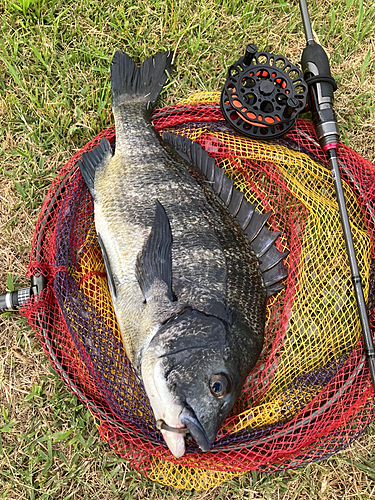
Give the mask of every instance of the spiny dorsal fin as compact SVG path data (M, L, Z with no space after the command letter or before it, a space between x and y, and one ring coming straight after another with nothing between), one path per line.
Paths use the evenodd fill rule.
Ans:
M285 287L278 283L288 275L287 269L283 263L283 258L287 256L288 252L281 253L273 245L280 233L268 230L265 225L271 214L270 212L261 215L256 209L256 205L245 200L243 193L236 189L233 181L226 176L224 170L217 165L215 159L209 156L207 152L199 145L187 138L166 131L162 136L163 140L173 146L177 153L187 161L194 164L202 173L210 184L211 188L218 194L244 231L258 259L267 290L268 297Z
M251 219L250 223L246 229L245 232L250 242L252 242L256 239L268 220L272 212L263 213L263 214L255 210L252 218Z
M268 271L262 273L265 285L267 289L267 295L269 296L275 293L284 288L284 285L281 285L279 282L286 278L288 275L288 271L282 261L280 263L273 267Z
M147 299L147 293L151 288L157 277L167 285L167 295L170 301L175 301L172 290L172 235L168 217L163 206L156 200L156 208L154 220L149 236L142 250L138 255L136 262L136 277L146 301Z
M264 272L269 270L281 262L289 255L289 251L281 252L273 245L258 259L261 271Z
M92 196L94 197L94 189L95 175L96 171L100 169L104 165L106 161L112 157L112 149L110 144L108 140L103 137L98 145L90 151L82 154L81 160L78 161L78 165L83 178Z

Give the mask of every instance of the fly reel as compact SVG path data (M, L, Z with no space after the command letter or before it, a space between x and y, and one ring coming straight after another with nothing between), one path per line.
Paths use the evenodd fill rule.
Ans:
M221 109L226 120L241 134L258 139L270 139L278 137L284 134L292 128L299 113L305 108L308 88L301 71L284 57L264 52L258 52L257 45L249 44L246 48L245 55L229 67L225 84L221 96Z

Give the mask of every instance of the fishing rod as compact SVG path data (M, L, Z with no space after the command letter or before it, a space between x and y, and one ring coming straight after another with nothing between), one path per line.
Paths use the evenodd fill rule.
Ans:
M360 276L346 206L337 157L337 151L339 139L339 133L333 107L333 95L337 87L331 73L327 55L323 48L314 41L306 0L299 0L299 4L307 43L302 55L301 61L304 78L309 88L308 97L310 109L320 145L330 163L347 251L351 272L351 276L355 293L366 352L373 386L375 391L375 353Z

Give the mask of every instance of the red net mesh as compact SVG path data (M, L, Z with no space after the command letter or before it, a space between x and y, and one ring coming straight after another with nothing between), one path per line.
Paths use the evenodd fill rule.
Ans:
M100 434L120 456L127 459L132 466L155 481L185 489L210 488L247 470L256 469L270 472L296 466L326 457L349 445L370 423L374 415L373 391L363 348L359 322L331 176L310 123L302 120L282 139L267 144L243 138L227 127L214 94L209 94L178 105L157 110L153 115L154 125L158 131L167 130L192 138L213 156L232 178L250 202L257 202L259 211L272 211L269 227L283 232L277 244L280 250L289 249L289 273L286 290L268 301L264 349L258 363L246 382L239 400L220 431L212 451L203 454L192 440L188 443L186 455L177 460L171 455L156 425L145 391L124 352L108 290L105 270L95 233L92 201L76 165L83 152L92 149L104 135L113 145L115 141L114 127L104 131L78 152L57 175L44 202L36 227L28 273L34 276L42 273L47 279L47 286L40 295L31 299L23 311L36 333L53 367L71 390L85 403L96 418ZM341 144L338 155L360 268L372 326L375 319L374 233L375 223L375 167L350 149Z

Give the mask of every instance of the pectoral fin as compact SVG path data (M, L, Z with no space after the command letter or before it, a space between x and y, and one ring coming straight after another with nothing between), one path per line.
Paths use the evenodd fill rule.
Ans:
M163 281L167 287L167 295L170 301L175 300L172 290L172 235L168 217L162 205L157 200L154 221L148 238L142 250L139 254L136 261L136 277L145 298L147 297L147 293L151 288L156 279Z

